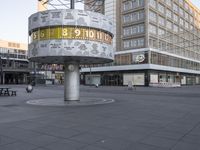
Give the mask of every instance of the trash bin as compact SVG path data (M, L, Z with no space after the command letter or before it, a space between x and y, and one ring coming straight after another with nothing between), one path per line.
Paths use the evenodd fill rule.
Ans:
M30 85L35 86L35 81L32 81Z

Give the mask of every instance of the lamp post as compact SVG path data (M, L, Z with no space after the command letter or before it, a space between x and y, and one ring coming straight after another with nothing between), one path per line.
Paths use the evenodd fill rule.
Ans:
M0 54L0 69L1 79L0 77L1 81L1 84L3 84L3 67L2 60L2 56Z
M75 2L76 1L72 0L70 2L70 9L75 9Z
M33 78L32 85L35 86L36 84L36 62L33 62Z

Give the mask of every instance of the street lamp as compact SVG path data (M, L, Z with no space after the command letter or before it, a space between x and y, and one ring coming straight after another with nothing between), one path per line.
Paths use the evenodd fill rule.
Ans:
M36 62L33 62L33 80L31 81L31 85L34 86L36 85Z
M2 56L0 54L0 67L1 79L0 77L1 81L1 84L3 84L3 69Z

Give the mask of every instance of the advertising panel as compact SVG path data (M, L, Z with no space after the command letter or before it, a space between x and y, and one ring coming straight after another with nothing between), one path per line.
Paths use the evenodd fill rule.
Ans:
M133 64L144 64L148 63L148 52L134 52L132 55Z

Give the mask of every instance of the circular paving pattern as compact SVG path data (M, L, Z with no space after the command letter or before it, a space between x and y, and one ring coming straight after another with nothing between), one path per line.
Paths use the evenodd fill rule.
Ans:
M86 106L93 105L106 104L115 102L115 100L114 99L98 98L94 98L84 97L79 101L64 101L63 98L46 98L40 99L30 100L26 102L27 104L43 106Z

